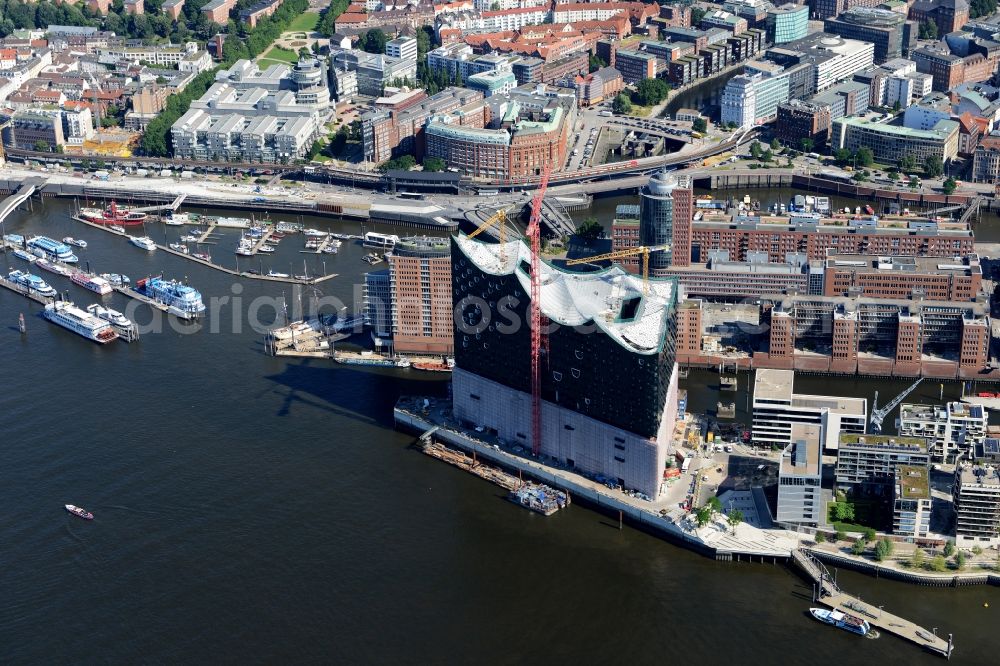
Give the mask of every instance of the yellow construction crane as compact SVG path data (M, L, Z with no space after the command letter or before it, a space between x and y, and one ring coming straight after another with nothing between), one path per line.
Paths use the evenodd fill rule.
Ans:
M651 252L669 250L671 245L652 246L651 247L643 246L634 247L594 256L568 260L565 265L569 266L608 260L612 261L641 254L642 260L643 294L648 295L649 284L648 280L649 270L649 256Z
M499 233L500 250L499 254L501 262L505 262L506 235L505 228L507 208L504 208L497 211L483 222L481 223L479 227L468 236L469 240L477 236L493 225L498 225Z

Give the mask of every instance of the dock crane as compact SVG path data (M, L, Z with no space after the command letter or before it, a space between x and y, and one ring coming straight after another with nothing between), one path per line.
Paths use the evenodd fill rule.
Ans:
M506 214L509 208L503 208L498 210L492 215L481 223L477 229L467 236L470 239L474 238L496 224L498 228L500 245L499 254L500 260L503 264L506 260Z
M883 422L886 416L900 404L924 379L919 377L914 383L904 390L891 401L882 408L878 408L878 391L875 392L875 396L872 407L870 422L873 433L877 434L881 432Z
M540 453L542 428L541 423L541 375L540 358L542 347L542 318L540 304L541 276L540 241L540 231L543 202L552 168L551 162L544 167L539 186L531 202L531 212L526 234L529 238L531 250L530 271L531 289L530 302L531 365L532 410L532 452L536 456Z
M612 261L641 254L642 260L643 294L648 295L649 284L648 279L649 256L651 252L660 251L669 251L671 246L668 244L648 247L646 246L641 246L619 250L599 255L582 258L574 259L566 261L566 265L569 266L608 260Z

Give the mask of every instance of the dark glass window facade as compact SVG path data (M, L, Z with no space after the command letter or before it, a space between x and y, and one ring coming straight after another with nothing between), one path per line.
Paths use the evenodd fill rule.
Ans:
M594 325L571 327L552 323L547 339L547 351L542 354L543 399L603 422L643 436L656 437L675 362L676 308L674 302L668 312L664 339L657 353L648 355L631 351ZM456 314L455 359L457 367L526 393L531 392L529 308L530 298L515 275L496 276L483 272L452 242L453 294Z

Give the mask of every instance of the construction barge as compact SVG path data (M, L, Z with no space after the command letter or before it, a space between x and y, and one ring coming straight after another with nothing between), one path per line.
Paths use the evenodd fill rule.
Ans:
M480 463L474 456L470 457L464 453L447 447L438 442L428 441L422 445L423 453L471 473L508 491L507 499L523 507L546 516L550 516L571 503L570 496L566 493L542 484L527 482L500 469Z

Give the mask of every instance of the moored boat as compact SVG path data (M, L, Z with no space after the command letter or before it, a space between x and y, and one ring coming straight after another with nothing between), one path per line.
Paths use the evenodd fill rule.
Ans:
M73 245L82 248L87 248L88 246L87 242L83 240L79 239L75 239L72 237L65 237L62 242L68 245Z
M17 248L12 251L12 254L16 257L29 262L30 263L35 263L39 258L32 254L21 248Z
M78 257L74 254L69 246L53 239L43 236L36 236L27 240L26 244L26 248L36 256L54 261L60 261L66 263L75 263L79 261Z
M189 254L189 250L187 246L181 243L170 243L168 247L172 250L179 252L183 254Z
M8 278L15 283L27 288L29 292L34 292L42 296L48 297L52 297L56 296L57 292L41 278L33 274L24 271L14 270L8 274Z
M46 305L42 314L44 318L60 326L100 344L105 344L118 338L118 334L110 324L76 307L73 303L65 301L56 301Z
M78 285L101 295L109 294L113 291L111 282L106 278L88 274L84 272L75 272L70 277L71 281Z
M192 287L174 280L165 280L160 277L152 277L139 280L136 284L136 291L166 305L170 313L181 318L188 319L200 316L206 309L200 293Z
M106 209L92 208L82 208L80 211L80 217L89 222L104 225L133 226L139 225L146 221L148 215L143 212L126 208L119 208L114 200Z
M117 327L124 328L131 328L134 323L122 314L122 313L99 304L93 304L87 307L87 312Z
M80 507L70 504L64 505L66 511L76 516L86 520L91 520L94 518L93 514Z
M839 610L834 610L815 608L811 608L809 612L816 619L827 624L832 625L850 632L864 636L870 631L870 626L868 622L860 618L843 612Z
M156 250L156 245L154 241L147 237L130 237L129 242L143 250L150 251Z
M114 287L127 287L131 284L128 276L123 274L111 273L100 274L100 277L106 280Z
M272 269L268 271L267 276L277 278L288 278L289 274L277 272Z
M51 262L45 259L38 259L35 263L36 266L42 269L55 274L65 276L69 276L73 274L73 270L61 264Z

